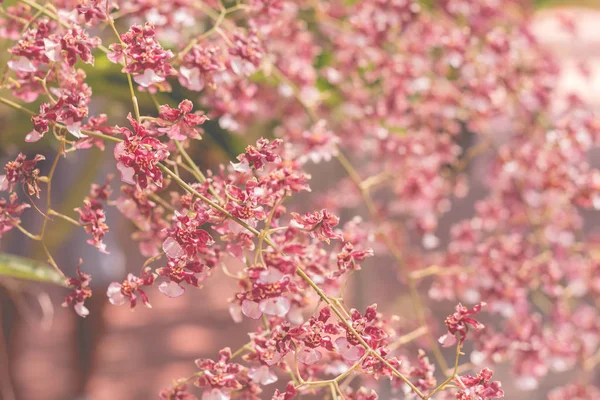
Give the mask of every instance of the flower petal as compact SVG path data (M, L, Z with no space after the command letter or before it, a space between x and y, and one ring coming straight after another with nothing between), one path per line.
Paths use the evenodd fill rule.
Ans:
M438 340L438 341L442 346L443 347L451 347L456 344L457 341L456 336L450 333L441 336Z
M185 252L181 245L172 237L167 237L163 243L162 248L165 253L169 258L174 259L178 259L182 257L185 253Z
M79 302L74 305L74 309L78 315L84 318L90 314L89 310L86 308L83 302Z
M259 319L262 315L262 313L259 308L259 304L255 302L248 300L244 300L242 303L242 313L248 317L254 319Z
M134 81L143 87L148 87L155 83L164 82L165 78L158 75L151 69L145 69L143 73L138 75L134 76Z
M259 366L261 367L253 367L248 370L248 376L253 381L258 384L263 385L268 385L277 381L278 379L276 374L270 370L268 366L264 365Z
M288 298L281 296L277 297L263 300L259 303L259 308L261 312L267 315L283 317L288 313L291 307L291 302Z
M296 353L298 361L299 361L307 365L312 365L319 361L322 357L322 353L318 349L304 348Z
M43 135L38 132L34 130L28 134L26 135L25 140L26 142L30 143L39 141L42 137Z
M358 346L352 345L345 337L341 337L335 340L334 345L339 354L347 361L352 362L357 361L364 353L364 348Z
M173 298L179 297L180 296L184 294L185 288L181 286L175 282L171 281L167 282L162 282L158 287L159 291L168 297Z
M25 57L23 56L22 56L18 58L20 59L14 60L9 60L7 64L10 69L17 72L35 72L37 69L33 63Z
M206 391L203 393L202 400L229 400L230 396L222 391L216 388L209 391Z
M125 296L121 293L121 284L116 282L112 282L109 286L107 290L107 295L111 304L119 306L125 304L126 300Z
M120 172L122 181L129 184L135 184L135 180L133 179L135 174L135 172L134 168L125 166L123 163L119 162L118 164L117 162L117 168Z

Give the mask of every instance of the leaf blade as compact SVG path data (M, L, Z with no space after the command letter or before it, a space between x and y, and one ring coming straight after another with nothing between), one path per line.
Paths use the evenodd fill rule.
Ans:
M65 286L64 279L54 270L46 264L34 260L6 253L0 252L0 277L7 277L25 280L53 283L58 285Z

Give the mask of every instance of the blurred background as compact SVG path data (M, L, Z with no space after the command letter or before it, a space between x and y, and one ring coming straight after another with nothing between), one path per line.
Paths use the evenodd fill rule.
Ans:
M57 222L48 243L58 263L69 275L73 273L81 256L85 261L84 270L92 272L95 295L87 303L91 315L84 319L79 318L72 309L59 307L67 291L59 287L4 278L0 279L0 399L5 400L59 400L152 399L175 378L189 375L195 371L193 360L202 357L214 357L223 346L238 347L247 341L249 326L234 324L229 316L227 297L222 293L234 293L235 282L217 272L202 290L187 290L184 296L172 300L153 290L149 291L152 309L137 307L133 313L126 307L111 306L103 294L110 281L121 281L128 271L138 271L143 260L130 238L131 226L112 209L108 208L108 223L111 229L105 240L111 255L105 256L83 242L87 239L69 224ZM539 1L534 23L536 36L558 56L563 67L559 87L566 92L574 92L598 109L600 103L600 1ZM112 152L94 150L75 155L59 163L57 174L62 176L53 188L53 202L60 212L69 213L89 191L89 182L103 182L107 173L114 173ZM207 136L190 151L201 168L211 168L228 161L263 133L257 129L255 137L230 135L211 122L205 125ZM98 58L94 71L90 68L88 81L94 91L94 107L121 115L123 107L129 107L125 78L115 66ZM30 155L40 153L51 159L55 152L47 140L23 146L22 137L30 128L30 120L0 105L0 161L2 165L23 150ZM349 303L359 307L367 305L361 294L369 293L369 303L378 302L381 311L393 313L409 301L395 289L395 271L379 267L376 274L361 282ZM43 260L38 248L14 231L0 240L0 251ZM445 233L454 221L470 215L473 201L483 189L475 185L450 218L444 218L440 231ZM337 165L319 164L319 174L313 174L312 186L323 185L343 175ZM575 40L560 27L561 16L569 16L577 25L579 38ZM529 393L527 399L543 399L548 386L543 382L538 392ZM140 95L141 109L154 110L150 99ZM176 91L170 94L169 102L176 103L186 96ZM498 379L510 388L510 379L499 370ZM24 224L35 230L36 221L25 219ZM583 64L590 73L585 79L580 72ZM547 382L554 387L561 382ZM363 269L371 268L367 261Z

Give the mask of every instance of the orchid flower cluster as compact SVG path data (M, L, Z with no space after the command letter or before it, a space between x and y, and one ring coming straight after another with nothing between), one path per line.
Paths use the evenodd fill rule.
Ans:
M222 272L237 282L237 292L225 294L233 322L257 320L246 344L238 350L222 349L215 359L197 359L197 370L159 393L163 400L294 399L308 394L331 399L375 400L384 392L385 398L485 400L505 397L501 384L492 377L493 368L512 369L508 386L520 398L552 374L575 370L573 381L550 392L547 399L598 399L599 391L592 379L600 361L600 256L597 239L585 225L585 212L600 211L600 172L588 159L589 152L600 145L600 121L582 99L557 93L558 63L531 32L531 4L524 0L443 0L436 2L409 0L322 1L262 0L235 1L67 0L45 3L21 0L12 5L1 4L0 36L9 42L0 103L31 116L31 130L22 133L23 142L43 141L56 150L54 161L20 154L6 165L0 179L0 235L23 234L43 247L49 264L62 275L69 290L64 303L85 318L94 267L83 262L75 277L66 277L44 243L55 217L81 228L99 252L110 253L103 239L110 231L105 209L115 207L135 228L132 238L147 261L134 273L108 285L105 293L113 306L150 307L153 292L173 298L210 284L211 276ZM74 152L111 151L117 175L95 185L70 216L52 209L50 193L57 162ZM413 307L387 316L374 304L359 310L347 305L349 278L375 274L369 263L396 273L398 294L408 293ZM132 107L121 115L91 114L99 108L86 77L98 60L113 64L127 82ZM247 147L236 159L213 170L202 170L193 160L192 149L203 145L207 121L246 140ZM483 182L488 190L473 204L471 216L452 225L449 243L441 243L440 223L469 193L469 186ZM315 163L342 170L344 177L309 195ZM42 231L32 234L20 221L24 212L42 214ZM150 97L157 109L140 109L139 98ZM442 307L450 313L443 325L432 310ZM169 101L173 92L186 94L179 104ZM455 349L450 364L444 356L444 347ZM45 211L36 205L41 194L48 199Z

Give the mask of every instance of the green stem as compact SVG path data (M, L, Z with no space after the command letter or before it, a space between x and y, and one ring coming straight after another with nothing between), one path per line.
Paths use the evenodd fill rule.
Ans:
M37 235L33 234L24 228L15 220L7 213L5 213L5 216L11 221L12 225L29 238L33 240L40 241L41 239L39 235Z
M298 266L296 272L317 294L334 312L340 320L357 339L367 352L372 355L385 365L399 378L406 384L422 399L426 399L423 393L406 377L401 373L382 356L370 347L366 341L362 338L342 313L323 291L305 272L302 268ZM258 237L262 233L244 221L236 217L223 208L220 204L216 203L198 192L192 187L184 181L174 172L163 164L158 162L158 167L175 181L183 188L209 205L237 223ZM101 137L105 137L113 141L120 142L123 140L100 134L90 134L90 136ZM271 247L278 252L277 247L271 239L267 237L263 240ZM62 273L44 246L50 262L62 275ZM17 103L3 101L4 103L12 106L12 103L18 106L13 108L22 109ZM89 133L84 131L85 135Z
M140 122L140 114L138 101L135 92L132 79L131 74L127 73L127 77L130 94L133 105L136 121ZM124 42L123 42L119 33L115 26L114 21L111 15L107 14L108 23L111 28L115 34L121 45L124 49L126 46ZM127 55L123 52L123 58L126 69L128 66Z
M49 10L46 6L42 6L34 1L30 0L18 0L18 1L31 7L37 10L41 13L58 22L62 26L66 28L70 28L70 26L67 22L63 21L54 13ZM105 53L109 53L111 51L103 45L99 45L98 48Z
M186 162L190 167L193 171L195 176L201 183L205 183L207 180L205 176L195 163L193 161L179 140L174 140L177 148ZM216 198L218 202L222 204L223 200L218 194L214 188L210 184L208 187L208 191Z
M62 219L76 226L80 227L83 225L72 218L58 212L52 209L51 208L48 212L48 215L52 215Z
M36 115L36 113L6 98L0 96L0 102L20 111L24 112L30 115Z
M461 346L462 345L458 344L456 349L455 362L453 371L451 375L449 376L436 388L424 399L426 400L432 398L435 394L442 390L446 388L446 385L450 383L451 381L457 377L457 371L459 363L459 359L461 352Z
M382 356L370 347L368 343L364 340L347 319L324 292L305 272L302 268L298 266L296 272L317 294L333 311L337 315L340 320L357 339L367 352L371 354L385 365L399 378L406 384L421 398L425 398L422 392L406 377L401 373ZM161 170L172 178L182 187L192 194L198 197L211 206L239 224L257 236L259 236L261 232L252 227L244 221L234 216L218 204L209 199L198 192L184 181L176 174L164 165L159 163L158 165ZM263 240L272 248L277 251L277 246L268 237Z
M184 181L175 173L163 164L157 163L158 167L165 173L178 183L182 188L186 190L191 194L199 198L207 204L219 211L229 218L233 220L245 228L256 236L260 235L260 231L254 228L244 221L234 216L222 207L222 206L201 194L188 184Z

